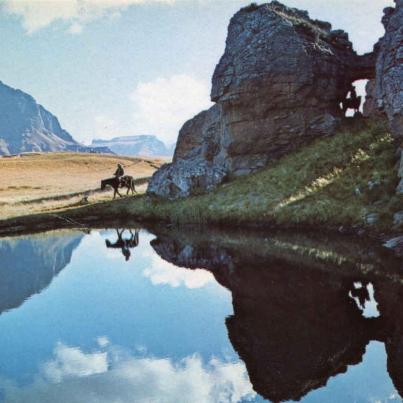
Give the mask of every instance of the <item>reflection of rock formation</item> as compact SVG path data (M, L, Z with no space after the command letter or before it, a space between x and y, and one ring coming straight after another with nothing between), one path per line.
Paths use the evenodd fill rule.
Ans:
M329 377L345 372L348 366L359 363L370 340L379 340L385 342L388 355L388 370L399 392L403 393L403 317L399 312L403 299L403 289L400 285L398 270L401 262L382 250L377 253L367 245L361 245L344 240L333 244L326 239L317 242L313 240L293 238L277 235L266 240L263 236L221 236L217 234L208 234L197 237L195 233L181 234L165 232L152 242L154 249L165 259L175 264L190 268L205 268L212 271L218 281L232 291L234 314L226 322L231 342L245 363L255 390L263 396L274 401L297 400L309 392L326 384ZM348 296L356 281L374 284L376 298L381 317L365 319L354 300ZM385 276L386 266L389 271Z
M73 250L78 246L83 235L79 233L69 233L50 236L37 236L0 239L0 313L18 307L28 298L32 295L40 292L49 285L53 278L70 262Z

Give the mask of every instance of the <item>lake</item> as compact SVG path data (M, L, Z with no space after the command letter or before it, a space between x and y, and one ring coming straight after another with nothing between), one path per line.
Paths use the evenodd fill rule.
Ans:
M387 250L371 243L354 239L302 234L211 230L196 228L155 227L147 229L121 229L62 230L39 234L0 239L0 400L6 402L84 402L258 402L262 401L343 402L401 402L403 390L403 281L401 261Z

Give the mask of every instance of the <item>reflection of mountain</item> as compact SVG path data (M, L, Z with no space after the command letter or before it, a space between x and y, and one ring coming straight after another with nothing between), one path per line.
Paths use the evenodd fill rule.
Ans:
M187 233L169 232L165 229L153 231L159 236L151 244L161 257L179 266L191 268L205 268L211 271L221 284L232 291L234 314L226 322L231 342L247 366L251 382L258 393L272 401L297 400L313 390L325 385L329 378L347 370L347 366L359 363L370 340L379 340L385 343L388 356L388 371L401 395L403 391L403 315L400 311L403 300L403 288L400 284L399 267L401 263L392 256L381 250L377 252L371 245L362 245L347 240L311 239L276 235L268 239L260 235L234 235L211 233L199 235L194 231ZM380 318L366 319L350 295L354 282L373 283L380 313Z
M44 237L24 237L0 239L0 313L18 307L28 298L32 295L40 292L49 285L54 277L70 262L73 250L78 246L83 236L81 233L67 233L52 236L48 235Z

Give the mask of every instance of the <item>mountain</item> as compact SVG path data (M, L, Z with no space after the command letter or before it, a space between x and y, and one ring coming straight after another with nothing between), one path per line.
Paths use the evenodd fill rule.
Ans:
M20 90L15 89L6 85L0 81L0 155L6 155L15 154L23 152L58 151L89 152L108 152L108 149L97 150L80 144L65 130L61 126L57 118L36 101L32 96Z
M168 147L154 135L137 135L135 136L126 136L116 137L110 140L93 139L91 146L95 148L100 147L108 147L113 152L120 155L137 156L137 155L148 156L171 156L173 153L173 147Z

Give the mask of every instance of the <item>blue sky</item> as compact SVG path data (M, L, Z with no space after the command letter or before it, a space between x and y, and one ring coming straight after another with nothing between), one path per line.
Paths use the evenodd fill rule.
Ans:
M77 140L88 143L93 138L109 138L122 135L155 134L167 143L173 143L183 122L210 105L209 97L211 77L215 66L224 51L226 32L230 17L241 7L251 2L236 0L0 0L0 35L1 39L0 81L29 93L59 118L61 123ZM283 4L309 10L311 17L330 21L334 26L348 31L358 53L369 51L384 31L380 22L383 7L393 5L393 0L283 0Z

